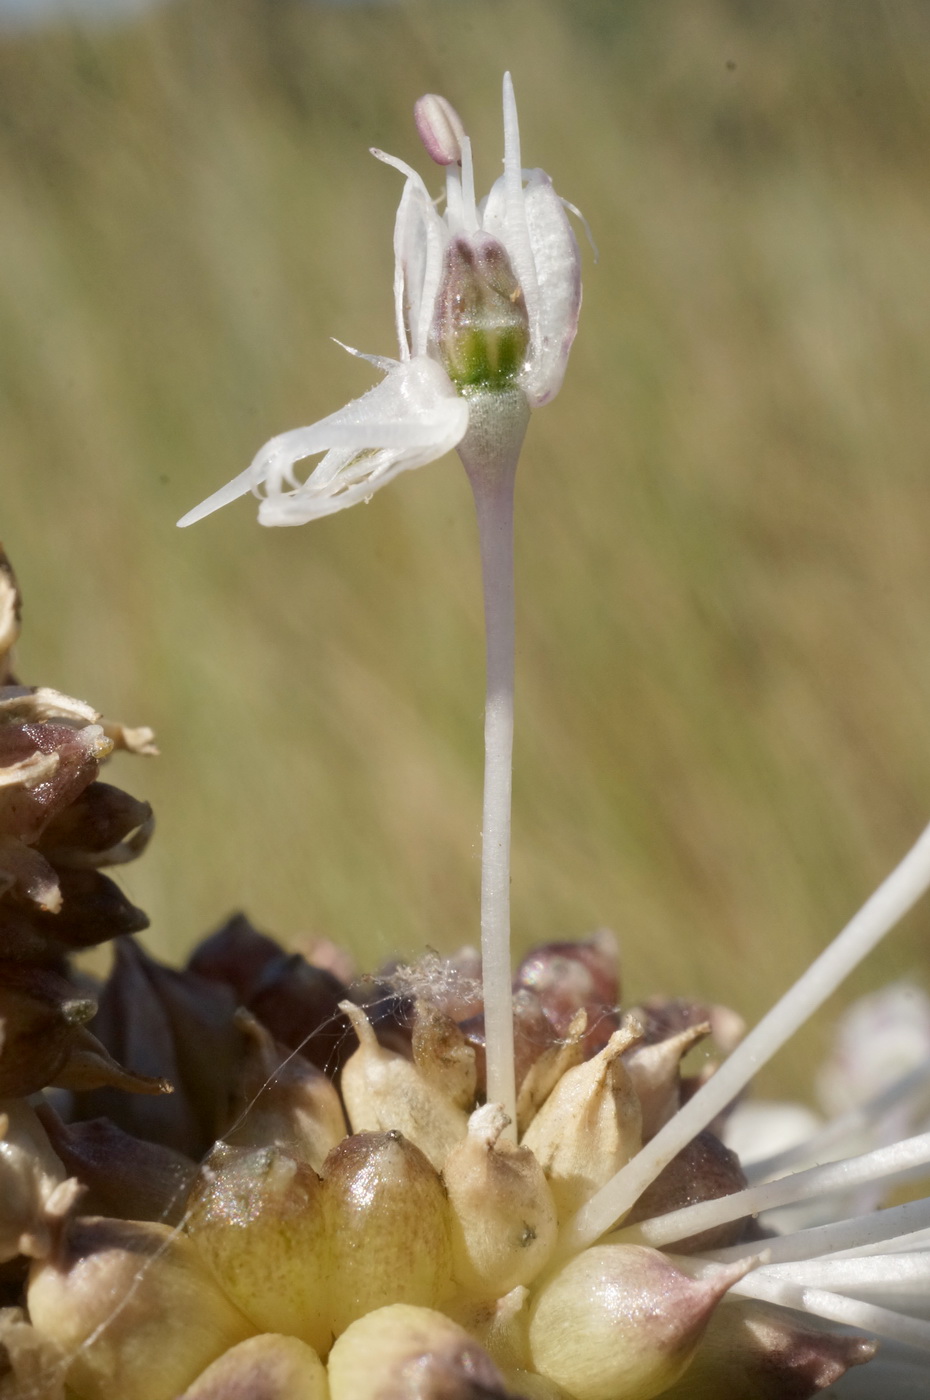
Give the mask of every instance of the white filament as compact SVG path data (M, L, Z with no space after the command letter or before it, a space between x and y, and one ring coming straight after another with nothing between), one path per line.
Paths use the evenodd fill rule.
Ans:
M639 1243L658 1247L742 1217L820 1195L849 1190L874 1181L899 1181L926 1174L926 1166L930 1161L930 1132L859 1156L813 1168L735 1193L695 1204L640 1223L619 1232L615 1238L625 1243Z
M771 1263L802 1261L847 1250L864 1253L878 1244L884 1251L893 1241L895 1250L903 1250L914 1238L923 1245L930 1222L930 1197L898 1206L764 1240L764 1247ZM760 1241L751 1241L704 1253L702 1257L721 1262L728 1262L757 1254L760 1248Z
M930 886L930 827L926 828L906 856L836 938L744 1040L712 1078L694 1096L647 1145L568 1222L563 1235L562 1250L572 1253L591 1244L627 1213L638 1197L679 1151L719 1113L824 1002L858 964L902 918Z

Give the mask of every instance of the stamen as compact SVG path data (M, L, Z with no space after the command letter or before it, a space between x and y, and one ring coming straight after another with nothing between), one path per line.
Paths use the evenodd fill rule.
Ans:
M177 523L181 529L197 522L217 510L248 493L253 487L253 472L251 466L230 482L185 514Z
M394 240L395 265L393 283L396 333L402 359L409 360L411 353L411 328L408 324L407 307L412 290L407 287L408 271L407 263L409 235L412 220L415 216L412 206L416 188L408 181L404 185L395 221Z
M429 156L438 164L444 166L461 164L463 159L463 147L467 140L463 123L457 112L447 99L437 94L426 94L414 104L414 120L421 140Z
M461 173L457 167L451 166L446 170L446 221L449 231L453 234L465 231L464 208Z
M368 362L386 374L398 366L399 362L389 357L370 354L361 351L354 347L348 345L333 336L332 341L352 356Z
M863 1256L880 1252L889 1252L889 1247L894 1252L904 1254L919 1250L930 1249L930 1227L918 1229L907 1235L894 1238L890 1241L882 1241L865 1245L844 1251L848 1256L859 1255ZM886 1212L877 1212L881 1214Z
M566 1252L582 1249L596 1240L631 1208L636 1199L677 1153L723 1109L823 1003L862 960L916 903L930 885L930 830L928 826L906 856L837 937L728 1058L718 1071L646 1146L566 1224L561 1247Z
M592 251L594 262L599 263L599 250L594 238L589 222L579 208L567 199L561 197L561 202L564 208L580 222L584 230L586 238Z
M465 231L469 233L475 233L478 229L478 219L475 194L474 172L471 143L468 137L464 136L462 143L461 178L461 188L463 207L463 220Z

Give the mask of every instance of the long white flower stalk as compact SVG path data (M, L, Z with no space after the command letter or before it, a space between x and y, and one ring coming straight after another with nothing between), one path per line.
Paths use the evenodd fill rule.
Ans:
M416 104L415 122L429 156L446 170L446 208L440 215L420 175L405 163L376 149L373 154L406 176L396 220L394 293L400 359L366 356L385 377L358 400L313 425L283 433L263 446L247 470L181 518L185 527L250 491L260 498L259 521L267 525L299 525L363 501L403 471L428 463L457 446L473 487L480 532L487 632L487 688L482 856L481 921L488 1095L516 1121L510 950L510 831L513 710L513 479L530 410L551 400L560 388L577 325L581 301L580 258L564 205L544 171L523 169L516 103L509 73L503 83L504 170L483 201L476 203L470 142L458 114L444 98L429 94ZM294 471L299 461L323 453L322 460L302 481Z
M512 759L514 716L514 599L513 530L515 474L526 411L523 399L512 400L514 420L512 439L494 459L493 449L481 444L471 453L471 435L458 447L473 489L480 540L485 607L486 653L485 760L482 835L481 931L488 1102L501 1104L511 1123L506 1131L515 1136L516 1112L510 943L510 870ZM495 419L499 417L498 403L493 403ZM497 425L494 438L501 440Z

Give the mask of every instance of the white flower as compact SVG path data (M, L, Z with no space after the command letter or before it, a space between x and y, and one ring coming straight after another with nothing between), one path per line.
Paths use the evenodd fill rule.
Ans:
M577 323L581 299L579 256L564 204L542 170L522 170L517 114L510 74L504 76L504 171L480 206L475 200L470 143L454 110L441 98L429 96L417 103L416 122L430 156L447 167L445 213L439 214L421 177L403 162L377 151L372 153L407 176L395 224L395 306L400 359L363 356L386 374L381 383L328 418L274 437L258 453L247 470L180 519L187 526L249 491L260 497L259 522L268 525L299 524L361 502L401 472L437 459L464 439L476 396L516 392L531 408L549 401L559 390ZM295 475L295 464L320 453L326 454L305 481Z

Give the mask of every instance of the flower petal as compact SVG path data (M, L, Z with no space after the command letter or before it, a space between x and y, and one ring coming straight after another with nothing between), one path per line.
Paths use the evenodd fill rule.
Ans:
M379 385L338 412L310 427L294 430L271 440L257 455L251 468L255 488L265 489L259 512L259 522L268 525L295 525L336 512L364 500L399 473L437 459L461 441L468 424L468 403L457 395L442 367L423 356L396 365ZM299 482L292 471L296 462L322 451L326 455L304 483Z
M441 366L423 355L404 362L392 362L384 380L359 398L315 424L278 435L262 447L247 470L188 513L177 523L187 526L251 490L264 496L259 513L261 524L296 524L341 510L364 499L402 471L433 461L460 442L468 425L468 404L459 397ZM320 453L327 454L304 483L293 473L296 462Z
M504 149L504 173L495 183L486 199L482 213L482 228L504 243L523 292L532 329L538 318L538 293L535 263L526 215L520 147L518 116L510 72L504 74L503 90Z
M252 469L248 468L179 519L177 523L179 527L184 528L197 522L252 490Z
M532 405L538 406L554 397L561 386L571 346L577 329L582 297L579 249L562 200L556 193L548 176L539 169L530 171L525 191L524 208L536 273L538 301L535 325L531 320L531 358L522 384Z
M519 134L512 85L505 74L504 94L505 170L489 192L482 209L482 228L504 244L524 294L530 326L531 345L522 385L532 406L538 406L554 397L561 385L570 348L576 333L581 302L580 253L563 203L543 170L522 171L520 160Z

